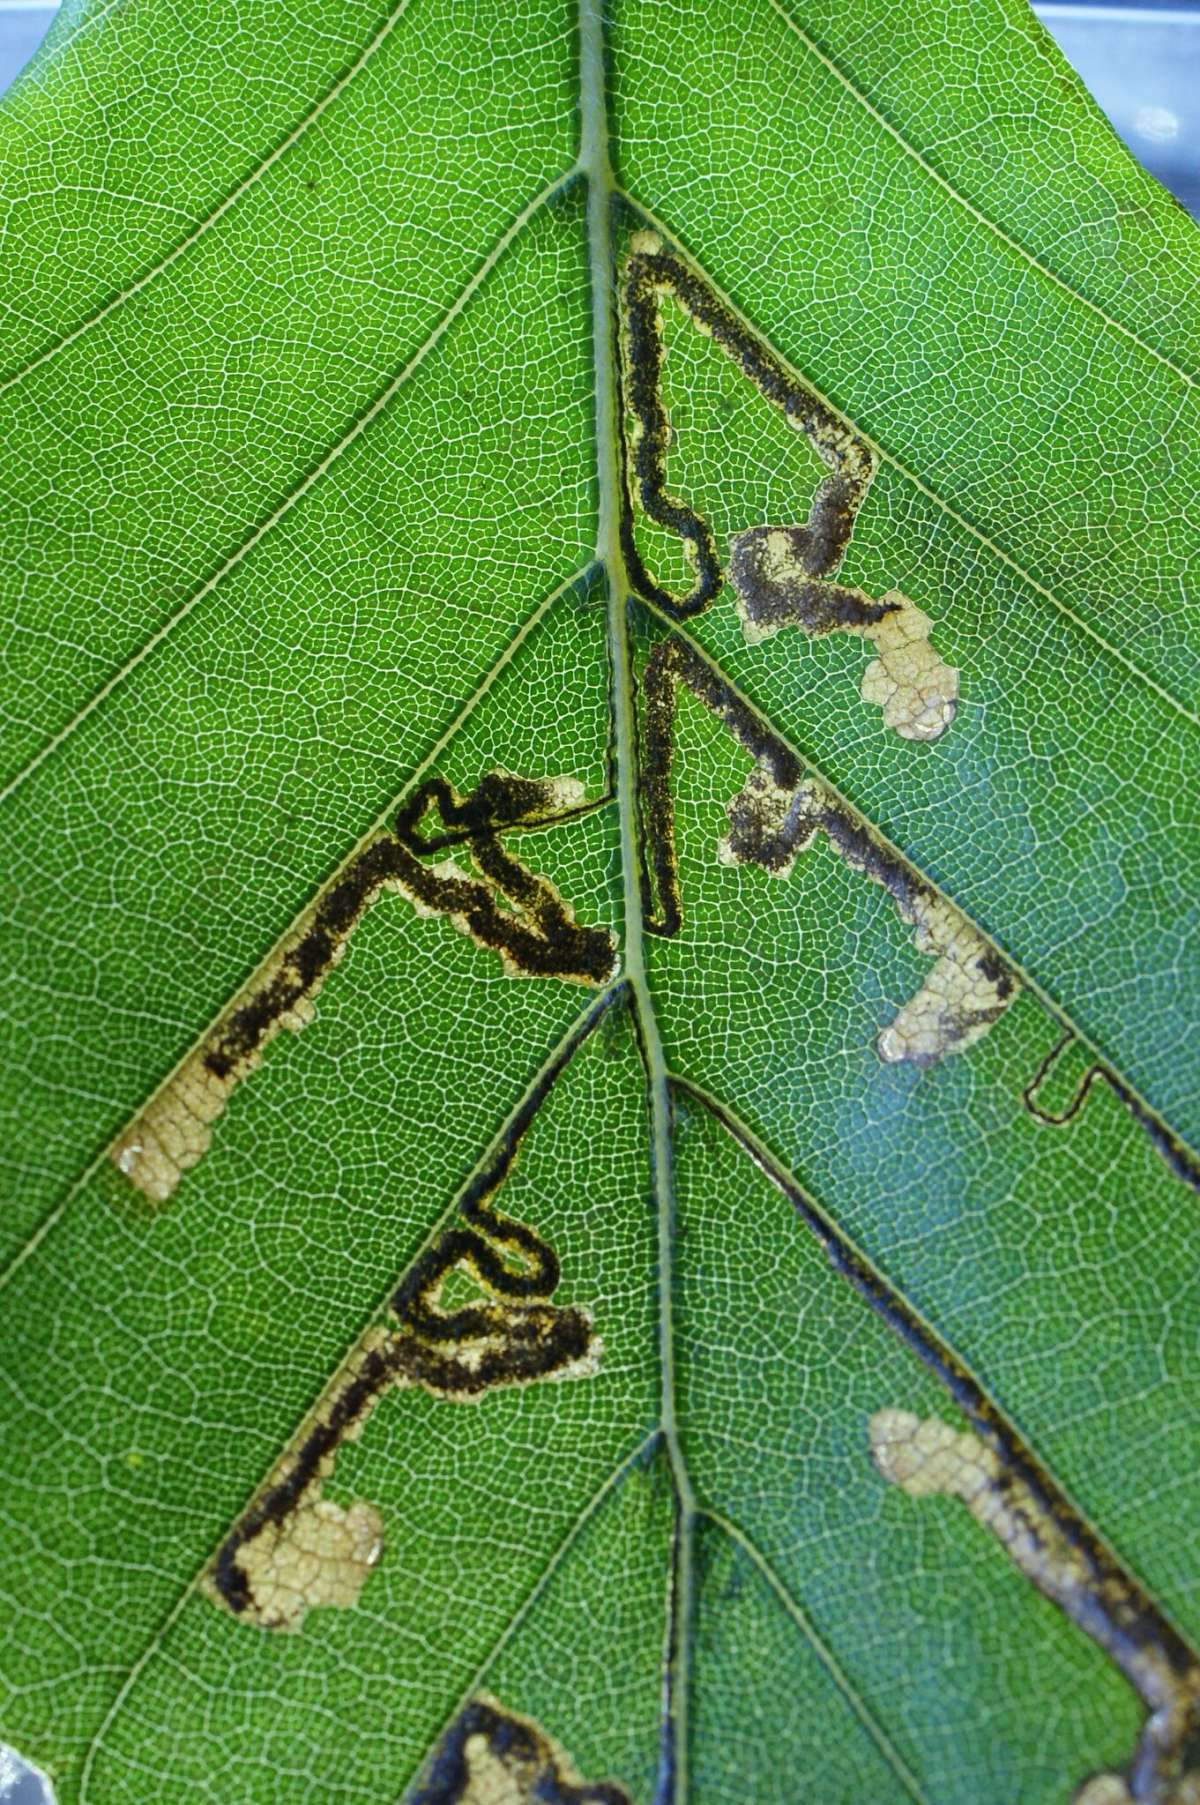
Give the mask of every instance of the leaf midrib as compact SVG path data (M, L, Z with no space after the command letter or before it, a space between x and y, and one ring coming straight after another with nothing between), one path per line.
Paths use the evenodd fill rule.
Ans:
M675 1237L671 1107L666 1063L647 975L639 845L641 822L635 683L627 604L630 592L621 537L624 485L621 467L621 422L617 366L614 220L616 185L611 161L603 0L579 0L580 76L580 169L587 182L587 246L592 308L597 524L596 556L608 585L608 644L612 717L611 754L618 808L623 907L621 945L630 1006L645 1073L651 1186L657 1226L660 1423L674 1489L675 1515L663 1658L657 1797L683 1805L689 1795L691 1628L694 1610L695 1493L683 1449L677 1414L673 1304L673 1260Z
M141 646L100 685L76 712L0 789L0 806L12 796L72 737L74 733L266 537L386 408L444 336L523 229L539 211L580 176L581 166L577 163L551 181L519 211L420 346L345 431L272 510ZM1190 726L1200 729L1200 715L1140 666L987 533L938 494L928 483L804 377L803 382L820 396L823 405L929 501L1008 569ZM609 191L636 211L669 242L679 241L648 205L613 181ZM705 279L726 308L753 332L757 331L736 304L707 274ZM799 380L800 374L790 360L771 346L782 365Z

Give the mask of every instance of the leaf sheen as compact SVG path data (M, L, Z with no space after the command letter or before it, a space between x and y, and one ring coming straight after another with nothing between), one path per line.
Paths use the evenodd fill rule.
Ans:
M0 731L5 931L1 1734L53 1775L63 1805L151 1802L460 1799L430 1762L471 1698L525 1729L561 1796L679 1805L791 1802L1066 1805L1107 1773L1151 1805L1191 1800L1147 1765L1145 1645L1200 1689L1200 1575L1191 1520L1198 1442L1197 747L1200 631L1195 624L1199 233L1125 153L1020 0L987 14L961 0L619 5L379 1L74 0L0 109L6 673ZM730 585L687 623L634 594L619 543L624 441L615 280L634 233L653 230L870 449L872 475L836 580L912 599L961 683L952 724L927 744L889 733L858 692L869 649L849 633L743 635ZM384 1392L320 1478L326 1522L364 1502L383 1527L361 1587L277 1630L213 1601L212 1564L427 1248L444 1245L490 1169L489 1207L553 1256L553 1304L591 1325L594 1359L466 1401L419 1379ZM300 1012L231 1086L204 1155L153 1205L108 1156L357 856L424 784L463 805L496 772L584 804L447 835L435 855L475 882L496 845L620 958L613 977L513 976L467 917L381 889ZM737 533L804 520L824 470L812 445L667 298L661 305L667 489L708 522L724 569ZM913 1501L872 1463L868 1423L889 1408L994 1436L1133 1598L1115 1658L1041 1593L953 1497ZM1021 989L970 1047L926 1067L880 1060L877 1036L930 975L899 882L952 904ZM753 728L851 817L901 876L889 892L818 834L780 871L721 855ZM669 760L679 931L644 922L646 668L673 631L727 712L678 685ZM634 512L638 551L679 591L691 580L679 539ZM467 1311L488 1282L462 1270L435 1305Z

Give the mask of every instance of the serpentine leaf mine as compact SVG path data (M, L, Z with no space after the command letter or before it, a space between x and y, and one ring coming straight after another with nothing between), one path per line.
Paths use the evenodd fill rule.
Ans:
M495 769L465 798L442 778L431 779L412 793L397 814L394 831L377 834L314 900L297 928L269 958L198 1050L189 1057L119 1138L110 1156L132 1185L155 1203L170 1199L183 1173L202 1159L231 1092L260 1065L265 1047L283 1028L297 1033L314 1019L316 993L342 957L353 929L385 890L405 895L420 916L444 916L479 946L498 955L507 975L552 977L598 987L615 972L616 945L606 929L581 925L549 880L534 873L502 845L501 834L566 821L586 809L582 786L573 778L528 779ZM464 849L477 875L465 874L451 859L430 865L428 855L456 846ZM444 831L426 835L422 825L436 809Z
M754 526L732 537L729 570L745 639L754 645L789 625L815 636L842 629L872 641L876 655L861 679L862 698L881 707L884 724L908 740L933 740L954 720L959 674L939 657L930 643L931 622L925 613L894 589L875 602L859 589L831 580L844 556L859 508L875 472L872 448L729 308L699 275L649 231L633 234L621 282L621 338L624 399L628 421L628 451L622 537L627 568L637 593L677 620L699 614L715 599L725 578L711 524L666 489L666 465L672 432L662 393L664 349L660 314L661 298L670 295L703 335L712 339L795 430L803 432L827 468L803 524ZM685 595L673 595L646 570L634 533L634 509L681 540L696 581Z
M777 878L791 875L796 857L820 831L849 867L889 892L903 921L913 927L916 948L936 961L924 983L881 1032L876 1043L882 1060L925 1067L976 1042L1014 1000L1019 987L1014 974L964 916L879 840L859 817L804 775L799 760L680 634L662 639L650 655L643 676L644 714L641 796L645 842L650 846L654 870L645 872L645 895L657 895L657 911L646 922L649 931L670 936L682 926L671 779L677 687L685 687L755 760L742 790L727 805L729 828L716 854L725 865L753 863Z
M1070 1049L1078 1054L1083 1051L1074 1033L1068 1031L1050 1050L1022 1094L1026 1108L1037 1121L1047 1127L1062 1128L1079 1116L1095 1084L1104 1084L1147 1134L1156 1150L1176 1178L1200 1192L1200 1165L1189 1148L1149 1111L1114 1072L1099 1063L1089 1063L1079 1076L1069 1100L1060 1112L1045 1109L1039 1100L1043 1088L1056 1076Z
M390 1298L390 1321L370 1325L327 1386L320 1400L218 1551L205 1583L210 1597L240 1619L266 1629L297 1628L314 1605L352 1605L383 1548L383 1522L373 1506L357 1502L346 1509L321 1496L343 1442L357 1439L384 1392L417 1386L446 1403L473 1403L499 1387L595 1375L603 1348L586 1309L551 1302L561 1276L557 1252L531 1228L498 1213L492 1200L511 1170L525 1135L549 1092L578 1049L623 992L619 986L599 999L529 1093L484 1167L470 1181L459 1203L459 1221L444 1230L404 1273ZM441 1296L452 1274L465 1275L479 1295L449 1308Z
M1200 1805L1200 1666L1189 1649L1171 1634L1139 1587L1076 1525L1053 1509L1001 1450L970 1431L957 1431L937 1418L919 1419L913 1412L883 1408L870 1419L869 1436L875 1465L883 1477L913 1498L942 1494L961 1500L978 1523L992 1533L1021 1572L1114 1660L1146 1705L1149 1715L1126 1775L1094 1775L1075 1795L1079 1805Z

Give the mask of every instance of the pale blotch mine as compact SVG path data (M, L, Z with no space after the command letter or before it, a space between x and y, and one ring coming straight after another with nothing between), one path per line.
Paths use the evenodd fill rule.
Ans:
M632 1805L624 1787L613 1782L588 1783L563 1747L534 1721L509 1710L493 1697L483 1692L469 1702L447 1732L433 1761L434 1773L445 1773L444 1783L436 1779L418 1793L413 1805L567 1805L567 1801L599 1805ZM460 1763L446 1758L455 1743L461 1752Z
M940 896L916 897L911 907L897 901L898 913L914 927L914 943L919 951L937 960L921 987L881 1032L877 1044L880 1057L887 1063L908 1062L923 1067L934 1063L947 1053L963 1051L980 1039L1017 994L1018 986L1005 967L1000 968L984 941L961 913Z
M170 1199L184 1171L197 1164L211 1145L212 1125L224 1111L228 1095L243 1073L231 1073L226 1079L218 1079L204 1068L202 1053L192 1055L118 1140L110 1156L120 1172L151 1202L162 1203Z
M1095 1776L1085 1784L1075 1797L1075 1805L1143 1805L1150 1798L1158 1805L1196 1805L1200 1805L1200 1775L1186 1775L1163 1791L1148 1793L1144 1788L1136 1794L1119 1774L1106 1773Z
M874 628L851 629L872 641L877 655L862 675L860 693L863 700L881 707L883 724L906 740L931 741L939 737L953 721L957 706L960 673L941 659L930 641L932 623L925 613L897 591L889 591L881 600L898 605Z
M888 591L880 600L890 611L874 625L840 621L833 630L848 632L873 644L876 655L862 675L860 692L863 701L881 708L883 725L908 741L933 741L942 735L955 719L959 689L959 671L942 660L931 643L932 622L929 616L898 590ZM760 571L764 580L781 590L815 581L798 557L792 534L782 528L766 534ZM743 596L738 595L738 611L744 637L749 644L758 644L778 631L783 622L765 623L752 619ZM865 612L872 606L864 592L838 584L838 589L857 599Z
M730 810L750 798L768 830L774 829L776 844L788 848L788 856L769 866L774 875L787 876L792 869L795 853L811 843L817 830L824 830L841 859L859 874L887 889L902 920L912 927L915 947L936 962L921 986L877 1037L878 1054L886 1064L909 1063L925 1068L949 1054L963 1052L981 1038L1020 992L1017 980L961 912L933 890L915 881L897 882L898 862L876 843L860 822L848 833L839 830L849 816L811 779L792 792L779 787L763 765L758 766ZM741 862L728 837L718 844L718 857L726 864Z
M996 1537L1015 1564L1038 1588L1076 1616L1093 1589L1088 1566L1026 1484L1007 1469L999 1454L971 1431L959 1431L936 1417L922 1419L910 1411L886 1408L874 1413L869 1422L870 1447L876 1468L884 1478L915 1499L942 1494L964 1502L974 1519Z
M298 1629L308 1608L325 1605L349 1607L356 1603L364 1581L382 1552L382 1517L373 1506L358 1501L346 1509L329 1500L319 1499L301 1506L283 1525L267 1524L257 1537L243 1546L239 1558L252 1594L254 1620L269 1628Z
M282 1521L270 1520L238 1546L237 1560L246 1577L251 1601L239 1619L269 1629L299 1630L309 1609L321 1605L352 1606L383 1550L383 1522L379 1511L370 1503L356 1502L345 1508L321 1496L323 1485L332 1476L340 1443L358 1440L384 1389L407 1383L401 1377L376 1392L319 1463L303 1493ZM268 1494L295 1470L298 1452L315 1428L331 1421L340 1399L357 1380L370 1357L390 1344L393 1333L383 1324L369 1327L328 1385L317 1406L305 1420L289 1448L273 1468L259 1494ZM210 1574L204 1585L213 1602L225 1610L226 1602Z

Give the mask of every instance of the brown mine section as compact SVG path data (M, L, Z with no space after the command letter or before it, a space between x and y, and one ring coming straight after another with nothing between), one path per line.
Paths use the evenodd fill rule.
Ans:
M225 1020L203 1056L204 1066L217 1078L226 1079L261 1046L282 1016L314 992L336 959L339 948L385 885L402 875L406 867L401 844L390 836L382 836L365 848L320 903L312 923L295 946L284 955L279 973Z
M443 1736L429 1762L420 1788L409 1805L632 1805L628 1792L613 1782L591 1783L581 1777L567 1753L531 1720L517 1716L486 1695L479 1695L464 1706Z
M797 756L767 728L752 708L683 640L674 634L659 641L647 663L643 679L646 719L640 780L645 834L654 851L660 898L675 899L672 933L681 926L671 786L676 686L682 683L762 769L778 792L798 792L805 772ZM847 812L830 803L818 810L803 806L784 830L764 832L751 795L744 791L729 806L741 818L732 824L746 855L773 869L821 829L843 858L887 891L908 916L937 896L902 860L886 851L870 833ZM1007 970L997 956L988 955L990 966ZM652 931L666 932L661 918Z
M813 824L825 832L831 844L847 863L856 868L890 894L905 917L914 917L925 907L936 900L936 893L896 856L888 853L860 823L855 822L847 812L833 805L826 805L815 816Z
M815 579L829 574L841 559L874 469L872 453L820 397L794 375L680 258L665 249L654 234L637 232L632 240L621 283L623 405L634 421L621 526L623 550L634 589L676 619L699 614L717 595L724 580L711 527L696 511L666 493L665 474L671 427L662 399L663 340L659 312L660 297L670 294L703 334L710 337L771 405L808 436L819 456L833 472L818 488L807 526L789 528L804 568ZM677 597L657 583L647 570L637 548L633 522L634 499L650 520L681 537L698 574L689 594ZM817 632L850 622L827 618L832 611L881 608L856 592L835 590L835 594L810 597L804 604L822 624ZM747 544L743 556L748 570L757 553Z
M678 618L700 613L719 594L723 577L711 527L697 512L665 493L665 469L671 427L661 397L663 344L658 312L658 294L641 258L630 257L623 282L623 343L622 402L637 423L626 474L626 501L620 525L623 554L635 589ZM657 583L643 564L634 531L631 489L647 517L682 539L697 572L695 585L686 596L677 597Z
M638 233L623 271L623 404L635 423L621 528L624 556L636 591L679 620L699 613L716 598L724 579L711 526L698 512L665 493L670 424L662 399L662 333L659 316L659 297L669 293L707 339L711 338L767 400L811 439L818 454L835 472L818 488L807 527L792 527L805 567L815 579L835 569L854 530L854 519L873 474L872 452L807 385L794 377L684 262L664 249L653 235ZM649 519L681 538L697 570L697 580L686 596L674 596L646 571L633 531L633 497ZM815 612L853 606L848 591L812 602Z
M242 1551L268 1528L286 1526L301 1506L316 1497L342 1444L356 1435L386 1389L417 1384L444 1402L473 1402L495 1388L559 1376L586 1376L597 1369L601 1347L586 1309L549 1302L561 1279L557 1252L531 1228L497 1213L490 1200L506 1179L538 1111L578 1050L625 994L618 986L595 1003L526 1096L485 1165L468 1184L458 1207L465 1225L451 1225L411 1264L394 1291L390 1308L395 1327L369 1329L289 1451L222 1544L209 1571L212 1588L234 1615L254 1614L255 1597ZM488 1295L481 1301L448 1313L440 1305L441 1288L454 1270L467 1270Z
M375 837L315 901L293 940L268 963L205 1042L176 1071L113 1145L111 1158L130 1183L156 1204L169 1199L184 1173L203 1157L233 1089L256 1069L265 1047L283 1027L297 1032L314 1018L313 1001L360 919L385 889L404 893L420 915L443 915L480 947L498 954L508 976L551 977L598 988L614 976L616 945L608 930L580 924L550 881L532 872L501 845L505 831L548 826L590 811L580 784L570 778L528 779L494 770L466 797L438 777L418 788L399 810L394 832ZM463 845L478 875L468 876L452 863L435 868L425 860L448 844ZM426 832L426 817L440 815L442 832Z
M718 299L710 287L677 256L660 247L657 251L634 249L627 262L625 292L627 310L657 316L657 295L670 292L702 331L711 337L761 393L814 441L819 454L848 485L841 495L841 511L850 510L866 487L874 468L869 447L851 433L842 419L810 388L791 374L758 336ZM846 458L844 446L851 449L862 470L846 473L838 468ZM662 343L655 328L654 339Z
M280 973L227 1019L203 1057L206 1068L223 1079L259 1048L275 1024L318 986L350 932L387 884L400 885L437 913L462 913L477 941L502 952L531 975L565 975L600 984L612 973L612 939L605 931L579 927L552 887L498 847L498 835L506 827L537 824L552 813L557 793L553 784L497 771L488 773L471 794L463 798L444 779L434 778L414 792L397 814L394 835L383 835L365 848L320 903L311 926L284 957ZM420 831L425 817L436 807L446 828L461 831L480 870L498 890L529 912L534 927L526 927L497 906L489 885L468 879L448 880L433 873L419 861L448 842L446 837L428 841Z
M881 726L912 742L938 740L957 716L960 673L933 648L930 618L896 589L875 601L857 588L831 580L845 553L875 468L873 450L813 389L793 373L654 232L636 232L620 281L621 410L631 425L625 439L621 540L633 590L675 620L703 611L720 591L723 575L712 527L696 510L667 492L665 475L672 431L662 396L663 342L660 301L669 294L702 335L711 339L791 426L805 433L830 473L817 485L805 524L752 526L732 537L729 570L745 640L754 645L790 625L816 636L844 629L873 643L875 655L861 675L860 697L881 709ZM697 578L687 594L676 595L657 582L641 558L634 526L637 510L680 539Z
M759 718L685 641L673 634L659 641L648 659L643 675L644 719L638 776L644 896L657 898L645 921L646 930L670 938L682 927L671 778L674 754L675 690L681 682L762 768L768 771L778 790L798 790L804 774L799 759L766 728Z
M1150 1111L1111 1069L1097 1063L1091 1065L1084 1074L1073 1097L1065 1110L1057 1114L1044 1111L1036 1101L1038 1091L1061 1056L1077 1037L1069 1031L1050 1050L1022 1094L1025 1107L1036 1120L1050 1127L1065 1127L1079 1115L1094 1085L1103 1081L1143 1130L1174 1176L1194 1190L1200 1193L1200 1162L1190 1148Z
M838 513L832 521L824 514L831 492L845 487L838 478L830 478L820 485L806 526L752 528L736 536L731 549L730 578L748 617L756 627L772 631L786 625L798 625L814 637L842 629L862 631L876 626L888 616L899 611L899 604L890 600L873 601L858 589L827 580L844 553L853 524L853 514ZM803 576L794 574L782 582L776 569L778 541L784 540Z

